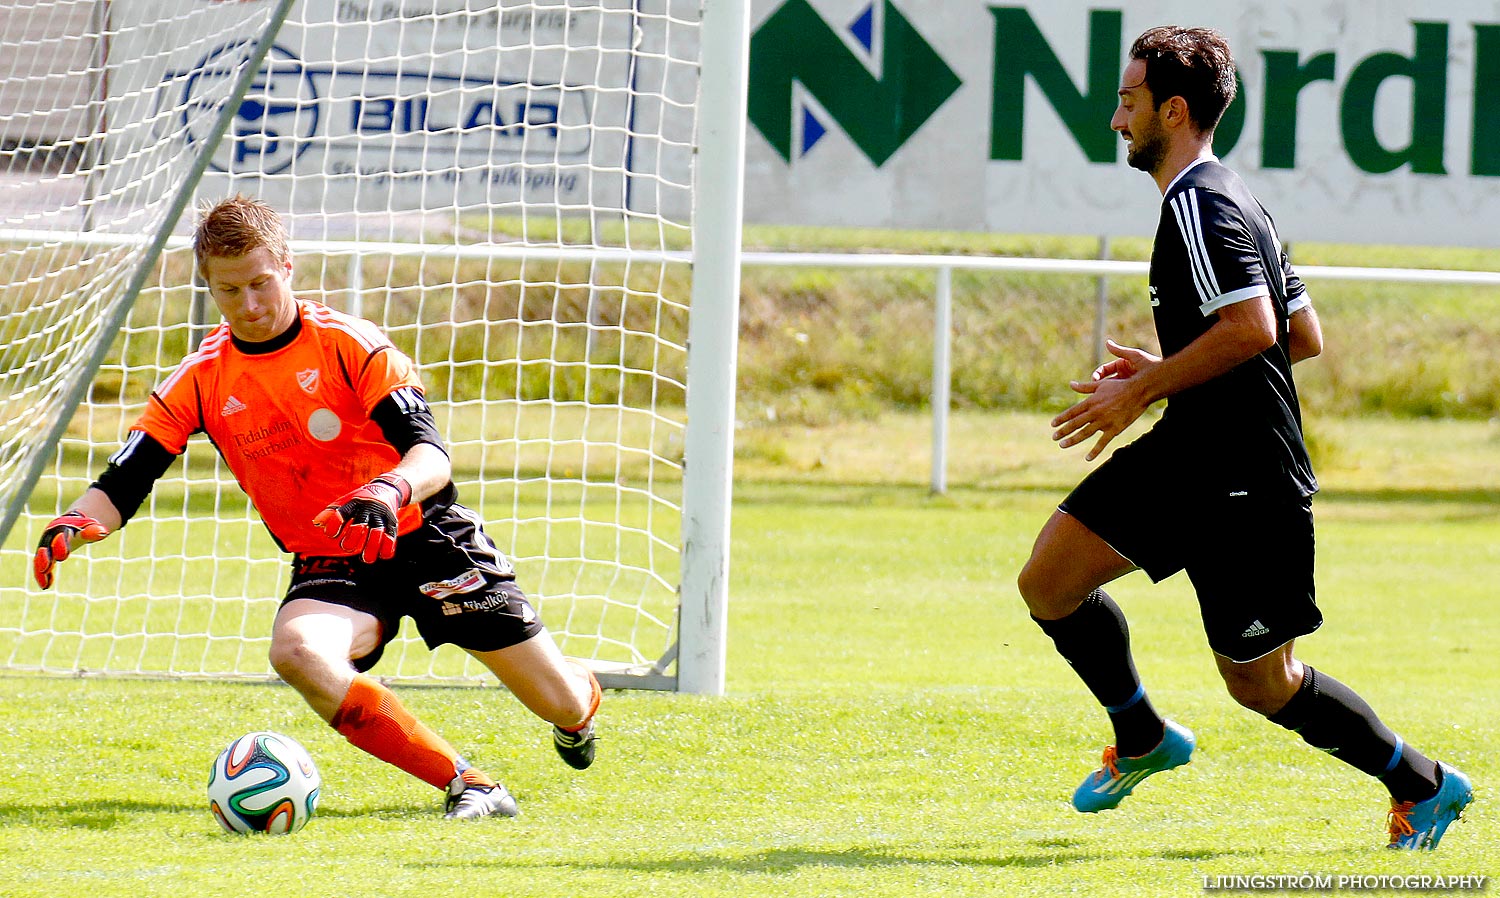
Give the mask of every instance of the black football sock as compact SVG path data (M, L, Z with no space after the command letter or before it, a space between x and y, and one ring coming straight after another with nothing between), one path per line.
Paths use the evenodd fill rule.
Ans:
M1309 744L1382 781L1397 801L1421 801L1432 797L1438 790L1436 765L1381 722L1371 707L1351 689L1333 678L1304 664L1304 677L1300 688L1281 710L1267 717L1270 721L1297 733Z
M1095 589L1072 614L1057 620L1033 619L1053 641L1057 649L1108 713L1115 732L1117 752L1123 757L1134 757L1146 754L1160 744L1164 735L1164 724L1147 697L1130 654L1128 625L1120 608L1102 589Z

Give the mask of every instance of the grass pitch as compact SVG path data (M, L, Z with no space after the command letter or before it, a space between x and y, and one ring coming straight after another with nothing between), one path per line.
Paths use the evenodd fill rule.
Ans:
M1489 422L1312 422L1325 492L1317 502L1323 631L1302 641L1299 656L1356 688L1408 740L1471 774L1478 800L1433 855L1383 852L1385 795L1380 786L1231 702L1219 686L1184 578L1153 586L1137 573L1111 588L1131 619L1138 664L1159 709L1196 731L1201 746L1191 765L1152 780L1113 813L1079 816L1066 801L1109 737L1104 716L1024 613L1013 584L1036 529L1085 466L1048 444L1042 415L963 416L954 423L953 492L942 498L926 493L925 417L889 417L828 430L761 428L743 436L736 495L728 694L724 699L616 692L605 698L599 763L577 774L553 757L545 728L500 689L403 688L407 705L518 794L522 817L461 825L440 819L438 793L346 745L283 686L2 676L0 687L0 896L422 895L591 896L900 896L1203 895L1205 877L1264 874L1363 875L1499 875L1495 744L1500 713L1500 614L1493 599L1500 565L1500 439ZM236 734L262 728L287 732L309 747L325 778L320 811L305 831L287 838L222 835L206 810L204 788L212 758Z

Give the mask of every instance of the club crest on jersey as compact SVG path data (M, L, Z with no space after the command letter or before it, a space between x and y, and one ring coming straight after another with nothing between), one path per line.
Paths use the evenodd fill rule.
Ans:
M486 584L483 574L478 569L471 569L460 575L450 579L426 583L418 587L422 593L434 599L445 599L452 596L472 592L481 588Z
M310 395L314 394L318 389L320 378L320 369L313 368L301 371L296 373L296 379L299 386L304 392Z

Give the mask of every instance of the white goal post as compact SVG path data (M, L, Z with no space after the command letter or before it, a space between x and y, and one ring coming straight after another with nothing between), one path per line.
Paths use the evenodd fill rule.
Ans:
M417 362L451 454L461 501L480 512L566 654L589 663L605 686L723 693L748 20L747 0L452 0L288 0L234 3L197 0L37 0L0 9L0 112L0 565L0 669L54 673L268 679L266 646L289 568L207 440L194 439L126 528L60 566L55 587L42 592L28 574L37 534L100 473L150 394L219 317L194 278L188 235L194 205L242 191L281 208L292 230L295 292L375 321ZM409 628L389 646L376 674L394 681L462 683L493 680L452 646L429 653Z

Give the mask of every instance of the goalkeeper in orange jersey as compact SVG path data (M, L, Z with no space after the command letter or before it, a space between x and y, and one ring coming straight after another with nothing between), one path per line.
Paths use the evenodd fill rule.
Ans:
M264 203L237 195L205 210L194 233L194 250L199 270L224 319L150 396L147 408L97 481L43 532L33 568L39 585L50 588L56 567L79 543L97 541L125 524L194 433L208 435L280 547L293 555L290 585L273 624L271 665L323 719L356 746L446 792L448 818L516 815L516 803L504 787L460 757L448 742L418 721L386 687L366 674L408 616L430 647L452 642L478 659L535 714L553 724L554 747L566 762L579 770L591 765L595 751L593 719L601 694L592 673L564 658L518 586L510 562L487 537L478 514L457 503L450 463L413 363L375 325L292 295L288 234L280 215Z

